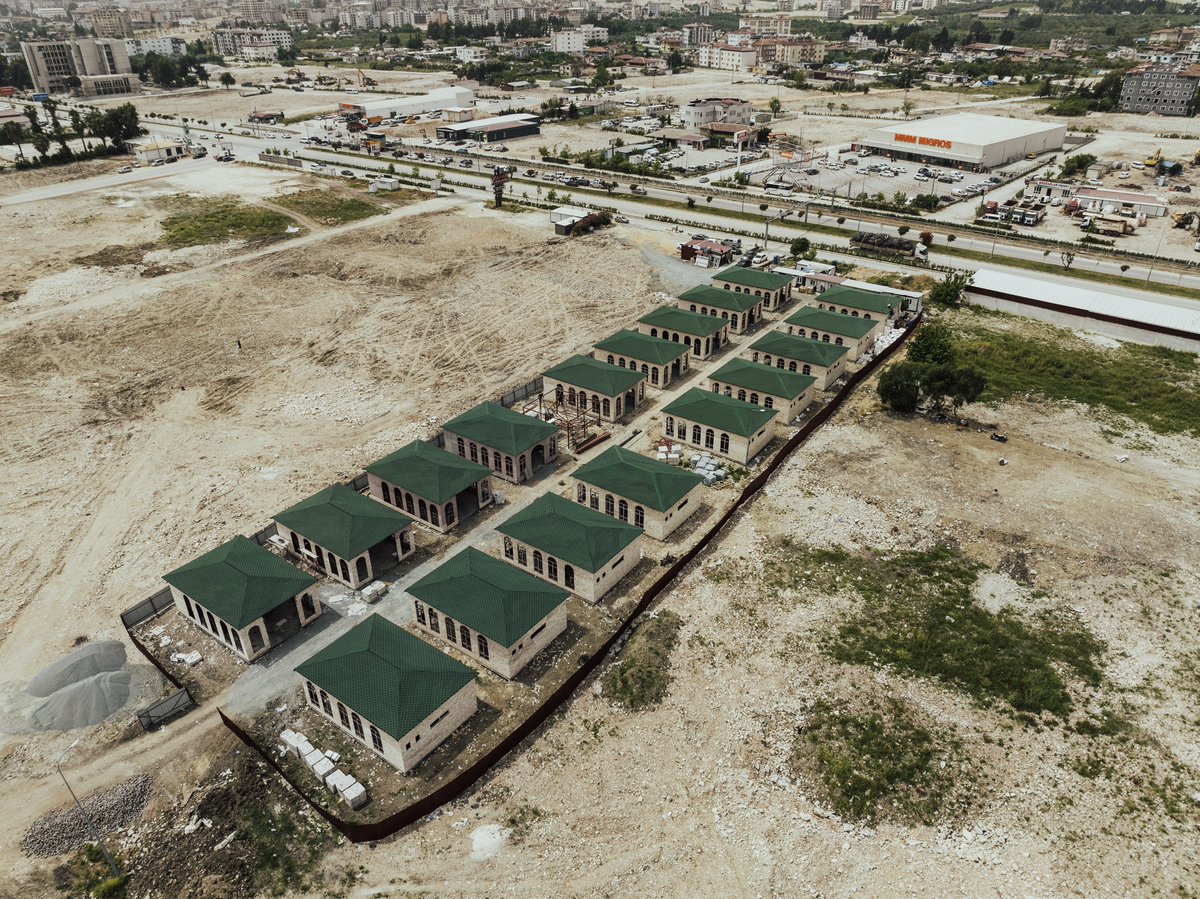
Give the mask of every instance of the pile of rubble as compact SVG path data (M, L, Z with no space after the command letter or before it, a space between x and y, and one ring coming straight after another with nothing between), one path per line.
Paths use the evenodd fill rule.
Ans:
M139 775L105 790L96 792L82 799L79 807L72 805L49 813L33 823L21 841L21 847L25 853L35 857L46 857L66 854L91 841L93 828L98 835L103 836L127 826L141 815L150 794L151 780L147 775Z

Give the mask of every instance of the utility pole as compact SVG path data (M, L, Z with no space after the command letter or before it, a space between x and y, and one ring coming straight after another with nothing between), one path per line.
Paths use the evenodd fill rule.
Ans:
M61 764L66 755L77 745L78 741L70 745L56 763L56 768L69 792L79 813L85 821L93 840L100 849L113 876L118 878L123 876L123 872L108 851L97 831L93 820L85 811L69 783L62 769Z

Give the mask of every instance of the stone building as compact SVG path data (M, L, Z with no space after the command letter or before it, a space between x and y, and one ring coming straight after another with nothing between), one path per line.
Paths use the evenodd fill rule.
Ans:
M666 436L705 450L744 466L767 445L775 435L775 423L778 411L699 389L693 388L665 407L663 411L665 417L664 430Z
M277 529L295 554L316 564L331 577L354 589L369 583L380 573L393 567L414 552L413 520L378 501L342 485L333 485L273 516Z
M848 348L771 330L753 343L745 353L752 361L817 378L818 389L826 389L845 373L845 367L848 356Z
M624 522L639 521L647 536L660 541L665 540L701 506L704 486L703 477L687 470L649 458L639 453L614 445L574 472L571 487L573 497L577 503Z
M414 442L366 467L370 495L402 511L441 533L445 533L493 502L491 469L438 448L424 441Z
M676 305L691 312L730 320L730 332L737 334L745 333L755 323L761 320L764 306L764 298L747 292L720 289L712 286L701 285L688 290L678 297Z
M422 633L431 634L456 647L474 661L506 678L512 679L544 648L565 630L567 624L566 603L569 593L469 546L406 589L413 597L414 620Z
M638 329L641 333L678 343L690 344L692 351L692 356L697 359L707 359L728 342L730 326L728 319L719 319L670 306L662 306L638 319Z
M848 287L836 286L806 297L806 304L819 309L874 321L893 321L901 310L904 301L901 297Z
M502 535L503 556L506 560L593 603L597 601L637 564L641 557L641 528L636 519L633 525L612 519L553 494L545 494L496 528Z
M651 386L664 388L689 371L689 346L634 331L623 329L594 345L595 357L611 365L638 370L646 377Z
M709 377L712 392L769 409L775 409L780 412L779 421L784 424L792 422L811 404L817 378L759 364L743 359L732 359Z
M731 266L713 276L712 281L715 287L737 293L745 293L762 298L766 311L775 311L790 301L792 294L793 277L787 275L745 267Z
M317 580L289 564L246 537L238 536L164 576L179 612L246 661L253 661L321 616L321 607L312 590Z
M789 333L847 348L849 361L857 361L863 353L870 350L884 329L885 319L867 319L842 314L805 305L783 321L779 328Z
M520 483L528 479L535 470L555 461L558 456L558 428L540 419L518 413L494 403L484 402L443 425L445 450L491 468L495 475L513 483Z
M543 372L543 394L552 394L557 402L581 409L588 409L604 421L614 422L633 412L645 397L645 383L648 377L635 369L616 366L589 356L576 355Z
M375 613L297 667L296 671L304 680L303 691L307 706L403 773L408 773L476 712L475 671Z

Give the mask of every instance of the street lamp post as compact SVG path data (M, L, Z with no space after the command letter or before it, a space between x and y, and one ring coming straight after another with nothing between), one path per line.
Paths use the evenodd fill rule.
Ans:
M55 764L56 769L68 790L79 813L85 821L93 840L100 849L113 876L118 877L124 876L122 871L108 851L97 831L93 820L85 811L65 776L61 766L66 756L79 742L75 740L63 753Z

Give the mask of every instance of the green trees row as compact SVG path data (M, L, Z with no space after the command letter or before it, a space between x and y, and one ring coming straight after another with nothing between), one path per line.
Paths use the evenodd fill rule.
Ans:
M107 110L83 110L72 108L66 112L66 123L57 103L51 99L41 104L49 123L43 124L39 119L36 107L26 107L27 126L13 121L0 126L0 145L14 145L18 150L17 168L27 168L35 165L58 164L124 150L127 141L141 133L137 111L130 102ZM32 144L39 159L32 162L24 153L24 143ZM82 140L83 150L72 149L67 142L73 139ZM88 137L98 139L100 147L89 144ZM52 155L50 149L56 142L59 148Z

